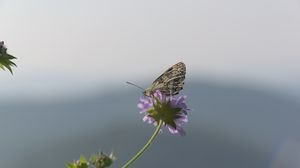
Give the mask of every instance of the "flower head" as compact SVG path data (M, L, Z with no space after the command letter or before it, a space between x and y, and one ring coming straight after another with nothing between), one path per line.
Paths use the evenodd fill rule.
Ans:
M98 154L92 155L90 161L91 159L91 164L95 166L95 168L103 168L110 167L113 163L115 159L116 161L116 158L112 152L110 155L107 155L102 152L101 152Z
M151 97L141 97L137 106L141 111L139 112L145 114L143 121L156 126L160 120L162 120L164 124L172 134L176 134L185 135L185 132L182 127L182 124L188 122L187 112L189 109L188 110L185 100L186 102L186 96L177 96L179 97L171 96L167 96L162 93L158 90L157 89Z
M12 67L15 66L17 65L13 62L12 63L12 59L16 59L17 58L7 53L7 49L6 46L5 46L3 41L0 41L0 68L4 70L5 68L9 70L12 74L13 73L12 71Z

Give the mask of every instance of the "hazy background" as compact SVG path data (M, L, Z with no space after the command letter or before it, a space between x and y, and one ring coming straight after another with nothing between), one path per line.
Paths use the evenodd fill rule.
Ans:
M118 158L115 167L119 167L141 147L154 129L143 123L136 107L137 100L141 93L136 89L126 85L127 80L146 87L167 68L182 60L187 66L187 78L183 94L189 95L189 105L193 110L190 116L190 121L185 127L188 133L186 137L174 137L165 132L145 155L132 167L204 167L295 168L300 167L300 133L299 129L300 107L300 0L259 0L247 1L193 0L179 1L163 0L141 1L135 0L119 1L111 0L107 1L93 0L87 1L47 0L43 1L33 0L0 0L0 40L5 41L10 53L19 58L15 61L19 67L14 69L14 75L1 71L0 76L0 167L46 167L63 167L65 162L74 160L82 153L88 155L101 148L107 151L114 150Z

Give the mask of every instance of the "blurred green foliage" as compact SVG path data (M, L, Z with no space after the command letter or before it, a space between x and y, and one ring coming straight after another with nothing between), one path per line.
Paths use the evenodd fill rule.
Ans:
M7 48L5 46L3 41L0 41L0 68L4 70L5 70L5 68L9 70L11 74L13 74L12 69L13 66L17 67L16 66L16 65L12 60L17 58L7 53Z

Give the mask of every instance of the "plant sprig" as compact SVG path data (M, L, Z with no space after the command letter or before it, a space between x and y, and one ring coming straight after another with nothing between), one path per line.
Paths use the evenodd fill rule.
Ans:
M17 65L11 60L16 59L17 59L17 58L7 53L7 49L6 46L5 46L3 41L0 41L0 68L4 70L5 70L5 68L9 70L11 74L13 74L12 67L16 67Z

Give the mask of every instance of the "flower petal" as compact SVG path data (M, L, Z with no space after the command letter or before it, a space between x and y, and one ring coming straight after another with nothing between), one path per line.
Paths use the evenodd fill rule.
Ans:
M150 117L147 115L143 117L143 121L149 123L147 124L152 124L156 121L151 117Z

